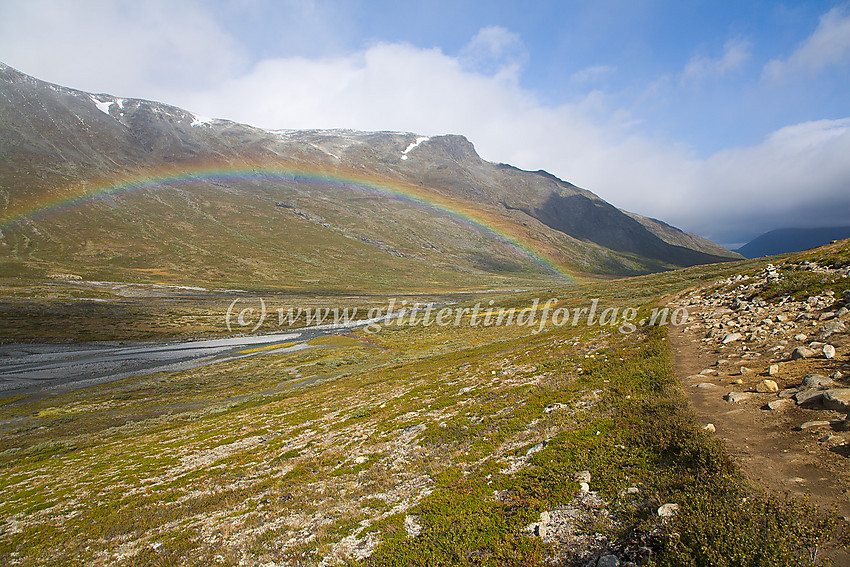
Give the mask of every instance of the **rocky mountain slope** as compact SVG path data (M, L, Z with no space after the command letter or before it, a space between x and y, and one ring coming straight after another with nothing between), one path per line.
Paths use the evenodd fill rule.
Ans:
M270 131L222 120L208 119L162 103L83 92L46 83L0 64L0 264L5 275L46 275L69 272L83 277L143 281L216 281L232 285L250 283L280 287L365 288L384 289L496 285L564 278L563 273L620 275L640 273L738 258L736 254L655 220L623 212L593 194L542 171L531 172L481 159L468 139L454 135L428 138L400 132L310 131Z

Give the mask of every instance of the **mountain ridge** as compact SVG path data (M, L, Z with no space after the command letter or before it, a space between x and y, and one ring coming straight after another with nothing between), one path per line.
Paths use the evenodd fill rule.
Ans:
M48 270L95 266L94 274L146 277L143 256L153 255L169 266L156 277L172 278L183 271L205 279L215 270L234 283L243 279L213 260L206 241L219 241L216 248L237 265L252 265L250 279L273 282L297 273L301 280L312 280L308 268L282 270L273 257L321 265L323 254L361 255L364 262L397 273L388 279L401 284L401 272L413 270L421 284L435 267L435 281L472 284L480 275L489 280L550 277L553 266L584 274L627 275L738 258L735 254L663 223L640 221L589 192L544 171L531 172L483 160L467 138L454 134L428 137L406 132L335 130L267 130L222 119L209 119L168 104L76 90L46 83L4 65L0 69L0 181L5 221L31 203L58 201L70 192L134 176L142 178L150 171L218 167L223 170L291 168L318 172L331 178L351 176L409 188L421 202L405 203L385 197L379 201L336 188L300 183L295 179L197 180L194 186L174 187L171 194L158 190L85 201L75 209L3 227L0 259L11 265ZM395 267L350 241L359 242L397 258L417 258L413 267ZM414 208L431 206L456 211L454 220L437 219ZM350 268L339 263L348 280L363 280L363 266ZM302 216L281 217L276 202L289 202ZM235 215L237 210L251 210L258 226L249 227ZM168 248L163 242L204 251L193 257ZM470 220L489 227L493 235L462 224ZM285 247L274 239L273 231L292 236ZM322 280L332 269L325 267L312 270ZM271 208L257 205L257 197L269 201ZM587 211L599 213L588 226ZM312 248L297 239L323 244ZM67 226L71 217L77 217L73 229Z

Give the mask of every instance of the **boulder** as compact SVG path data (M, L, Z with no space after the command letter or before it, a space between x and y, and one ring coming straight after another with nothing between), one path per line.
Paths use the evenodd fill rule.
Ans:
M675 503L666 503L659 507L657 511L657 516L664 518L669 518L674 516L679 509L679 505Z
M740 333L734 332L736 333L730 333L724 336L722 340L722 344L728 344L732 342L738 341L742 339L744 336Z
M806 358L810 358L814 356L814 352L810 349L802 346L794 349L794 350L791 354L791 359L794 360Z
M833 384L833 380L830 378L822 375L816 374L810 374L803 378L802 384L809 388L824 388L829 386Z
M815 408L823 406L822 405L824 390L811 389L798 392L794 396L797 405L808 408Z
M837 388L824 391L823 394L822 404L826 409L838 411L844 413L850 413L850 388Z
M732 403L740 403L750 399L753 395L752 393L744 392L729 392L725 397L726 400Z

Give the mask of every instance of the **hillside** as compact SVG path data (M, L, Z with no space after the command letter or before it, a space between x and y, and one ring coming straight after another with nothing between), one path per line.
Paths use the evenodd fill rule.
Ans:
M89 280L183 283L212 282L216 285L333 290L356 289L458 289L571 280L589 275L628 275L725 260L738 256L707 241L656 221L625 213L596 196L544 172L530 172L480 159L470 141L455 135L428 137L396 132L317 131L269 131L223 120L208 119L162 103L83 92L45 83L0 64L0 195L2 199L0 266L4 275L28 278L71 274Z
M800 251L824 245L836 240L850 238L850 226L830 227L806 229L798 228L789 228L773 230L759 236L735 251L747 258L753 258Z

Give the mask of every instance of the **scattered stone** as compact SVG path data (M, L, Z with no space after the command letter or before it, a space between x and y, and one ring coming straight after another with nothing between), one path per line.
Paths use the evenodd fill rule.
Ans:
M814 421L808 421L793 429L800 431L805 430L810 428L828 426L832 423L828 420L816 420Z
M745 366L741 366L740 369L740 374L742 375L747 374L752 372L752 369L749 368Z
M794 360L806 358L810 358L814 356L814 352L810 349L805 347L797 347L791 354L791 359Z
M786 404L790 403L788 399L777 399L767 403L763 408L768 410L777 411L783 408Z
M828 344L823 347L823 353L825 357L825 358L830 359L834 358L836 353L835 347L829 344Z
M836 312L836 316L840 318L846 316L849 312L850 314L850 310L847 309L847 307L842 307Z
M822 405L824 390L811 389L798 392L794 396L797 405L810 408L818 407Z
M837 316L834 312L823 312L825 313L821 313L821 314L818 318L819 321L824 321L828 320L833 319Z
M716 431L714 424L710 423L709 423L702 427L702 429L710 433L715 433Z
M591 483L591 474L588 470L584 470L575 474L575 480L578 482Z
M544 510L540 515L540 523L544 524L548 524L550 522L551 516L549 512L549 511Z
M794 339L798 341L804 341L807 339L807 335L801 333L794 336Z
M674 516L679 509L679 505L675 503L666 503L659 507L657 511L657 516L664 518L669 518Z
M745 401L751 398L753 394L746 392L729 392L725 397L726 400L732 403L740 403Z
M837 388L824 391L822 403L826 409L838 411L844 413L850 413L850 388Z
M634 486L632 486L625 489L625 493L630 495L639 493L639 489Z
M822 388L827 387L833 384L833 380L825 376L817 374L810 374L803 378L802 384L809 388Z
M588 483L586 482L579 482L580 490L583 493L589 493L590 491L590 487Z
M736 333L730 333L724 336L722 340L722 344L728 344L732 342L738 341L742 339L744 336L740 333L734 332Z
M708 368L710 369L705 369L701 371L700 372L699 374L704 376L706 375L710 375L715 376L718 374L717 370Z
M835 380L840 380L844 378L846 376L839 371L835 371L831 376L832 379Z
M415 537L419 535L422 531L422 527L418 520L417 516L411 515L406 515L405 517L403 526L409 537Z
M780 366L779 364L774 364L769 366L768 373L769 376L776 376L779 374Z
M365 463L369 460L368 457L364 456L359 456L354 459L355 464L361 464Z
M788 388L779 392L778 395L781 398L786 399L793 398L801 390L798 388Z
M738 378L734 380L730 383L737 385L743 384L743 380L740 378Z
M768 379L764 379L757 384L755 388L756 392L761 393L778 392L779 390L777 383L775 381Z
M702 389L710 389L718 387L713 383L708 382L704 382L699 384L695 387Z
M619 567L620 563L618 558L614 555L608 554L600 557L596 563L596 567Z

